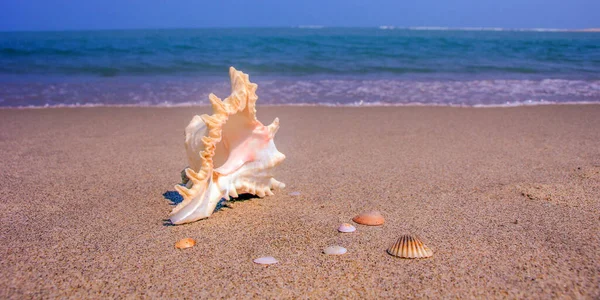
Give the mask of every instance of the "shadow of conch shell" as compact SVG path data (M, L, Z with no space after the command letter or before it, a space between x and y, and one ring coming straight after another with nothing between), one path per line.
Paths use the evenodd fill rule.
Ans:
M213 212L218 202L223 198L236 197L240 194L247 193L259 196L273 195L271 189L284 188L284 184L274 179L272 174L273 168L280 164L286 157L276 149L273 139L279 127L279 122L277 118L268 126L263 125L256 117L257 85L249 81L249 76L231 67L230 74L232 89L232 94L223 101L213 94L208 95L213 109L213 115L194 116L185 130L185 144L189 165L183 177L189 180L185 186L178 185L174 187L184 199L172 211L170 218L172 224L183 224L209 217Z

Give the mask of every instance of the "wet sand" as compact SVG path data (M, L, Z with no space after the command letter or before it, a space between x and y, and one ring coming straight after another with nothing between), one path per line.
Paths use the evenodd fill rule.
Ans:
M266 124L279 117L282 125L274 141L287 158L276 172L276 178L288 186L271 197L234 202L205 220L183 226L169 226L164 221L176 199L173 186L180 181L180 172L186 165L182 131L194 114L208 113L208 108L75 108L0 110L0 279L0 298L104 298L108 297L193 298L307 297L312 298L425 298L501 298L600 297L600 105L560 105L510 108L383 107L366 108L258 107L258 118ZM389 256L384 250L402 233L418 233L434 252L432 259L406 260ZM361 211L380 210L387 220L381 227L359 226L356 233L340 234L335 229ZM337 258L320 254L324 246L343 245L349 252ZM199 244L188 250L174 249L174 243L185 236L195 238ZM254 258L273 255L281 262L267 267L251 263Z

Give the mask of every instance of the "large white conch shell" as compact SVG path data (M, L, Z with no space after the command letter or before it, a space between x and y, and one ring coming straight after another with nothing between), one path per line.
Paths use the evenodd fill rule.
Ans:
M170 218L171 224L183 224L209 217L213 212L221 199L238 196L238 194L249 193L262 197L273 194L271 189L285 187L284 184L274 179L272 174L273 168L281 163L286 157L276 149L273 138L279 127L279 121L277 117L270 126L265 126L257 120L255 104L258 98L256 95L257 85L249 81L249 76L231 67L230 74L232 89L231 95L223 101L213 94L208 95L214 111L213 115L194 116L185 130L185 146L190 166L184 171L189 181L186 187L178 185L174 186L184 200L173 209Z

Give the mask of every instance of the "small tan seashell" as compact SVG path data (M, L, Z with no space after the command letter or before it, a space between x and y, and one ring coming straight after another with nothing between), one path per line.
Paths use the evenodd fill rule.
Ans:
M423 244L419 238L415 236L409 235L403 235L389 248L387 250L388 254L398 257L405 258L427 258L433 256L433 251Z
M384 224L385 221L383 217L379 211L371 211L373 212L368 212L360 214L351 219L355 222L359 224L371 226L378 226Z
M194 239L190 238L185 238L181 240L180 240L174 244L177 249L183 249L190 248L194 246L195 246L196 242Z

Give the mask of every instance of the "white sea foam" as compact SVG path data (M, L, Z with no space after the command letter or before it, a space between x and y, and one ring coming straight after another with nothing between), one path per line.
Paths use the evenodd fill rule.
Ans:
M454 104L422 103L417 102L407 103L364 102L340 103L333 102L311 103L306 102L277 104L258 104L262 107L331 107L350 108L389 107L432 107L481 108L506 108L526 106L565 105L600 105L600 102L586 101L561 102L541 101L532 101L517 101L498 104L478 104L474 105ZM184 103L165 103L156 105L142 104L64 104L37 106L32 105L11 107L0 107L0 109L48 109L71 108L97 108L101 107L112 108L133 108L137 107L144 108L178 108L187 107L191 108L198 107L210 107L210 104Z
M356 79L288 79L260 80L255 81L259 84L260 105L311 105L334 106L391 106L414 105L441 106L470 106L474 107L497 106L516 106L561 103L600 103L600 80L575 80L555 79L533 80L512 80L426 81L383 79L364 80ZM10 86L5 89L0 88L1 106L20 107L94 107L98 106L175 107L185 107L201 105L209 105L208 94L214 92L217 96L226 97L229 92L226 83L167 82L149 85L142 83L129 84L121 83L116 90L112 85L65 84Z

